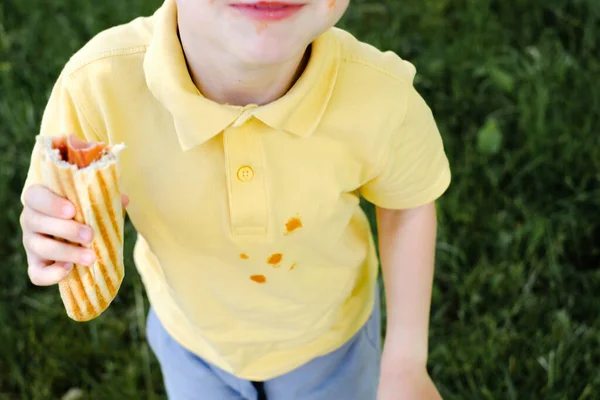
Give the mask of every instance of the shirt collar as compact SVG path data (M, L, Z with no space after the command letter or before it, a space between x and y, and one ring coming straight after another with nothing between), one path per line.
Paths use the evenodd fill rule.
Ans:
M310 136L320 122L332 93L338 72L339 60L338 49L331 30L318 37L313 43L310 58L304 71L292 88L282 97L269 104L257 107L252 105L244 107L219 104L204 97L194 84L189 74L177 31L177 8L174 0L166 0L162 7L155 13L155 30L144 60L144 68L147 84L154 96L173 115L175 127L182 150L186 151L204 143L220 133L235 122L245 111L274 129L281 130L303 137Z

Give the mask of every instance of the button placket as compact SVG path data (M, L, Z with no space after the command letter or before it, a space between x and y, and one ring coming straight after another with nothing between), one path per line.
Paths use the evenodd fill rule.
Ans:
M238 128L244 125L252 116L248 111L245 111L234 121L233 126L234 128Z
M228 190L231 228L233 236L242 236L246 235L263 236L267 234L267 198L265 188L265 175L263 151L260 134L252 129L251 115L243 112L238 121L224 131L223 137L227 168ZM237 123L244 120L242 124Z

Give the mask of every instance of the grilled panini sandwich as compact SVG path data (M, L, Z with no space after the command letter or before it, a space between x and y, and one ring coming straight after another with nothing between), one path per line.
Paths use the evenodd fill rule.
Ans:
M68 316L77 321L88 321L95 318L108 308L118 292L124 276L123 251L124 229L124 213L122 206L117 157L124 145L108 146L102 143L86 142L73 135L51 137L39 136L35 139L40 142L42 171L44 185L54 192L72 202L76 208L75 220L91 227L94 232L94 240L89 246L96 252L96 260L93 265L87 266L75 265L67 277L59 283L59 292Z

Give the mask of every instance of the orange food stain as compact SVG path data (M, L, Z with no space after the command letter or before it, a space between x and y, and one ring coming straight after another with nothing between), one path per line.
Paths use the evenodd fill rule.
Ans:
M275 253L277 254L273 254L267 259L267 263L278 267L283 257L283 255L279 253Z
M264 22L260 22L256 27L256 32L257 34L261 34L267 27L268 29L269 24L268 23L263 21Z
M289 268L290 271L294 269L296 267L297 263L295 261Z
M249 259L249 256L247 254L243 253L241 255L240 253L240 258L245 260Z
M262 284L266 282L266 277L263 275L253 275L249 278L253 281L257 283Z
M328 8L331 10L335 7L336 3L336 0L330 0L328 4Z
M290 218L286 224L286 226L287 234L291 233L296 230L303 227L302 222L299 218L293 217L295 218Z

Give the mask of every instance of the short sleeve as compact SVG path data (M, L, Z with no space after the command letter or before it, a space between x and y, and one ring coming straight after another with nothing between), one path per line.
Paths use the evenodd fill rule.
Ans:
M363 185L360 190L361 195L367 200L377 206L390 209L405 209L414 208L435 201L446 191L449 186L451 178L450 166L444 150L443 141L430 108L416 90L411 86L408 97L405 115L399 127L395 128L391 136L381 170L374 178Z
M72 85L62 74L55 84L53 88L43 114L40 128L39 135L44 136L58 136L68 134L74 134L85 140L92 141L99 141L97 132L89 123L84 114L80 104L76 101ZM39 148L36 141L31 154L30 164L21 195L21 201L23 204L23 192L30 186L42 182L42 173L40 166Z

